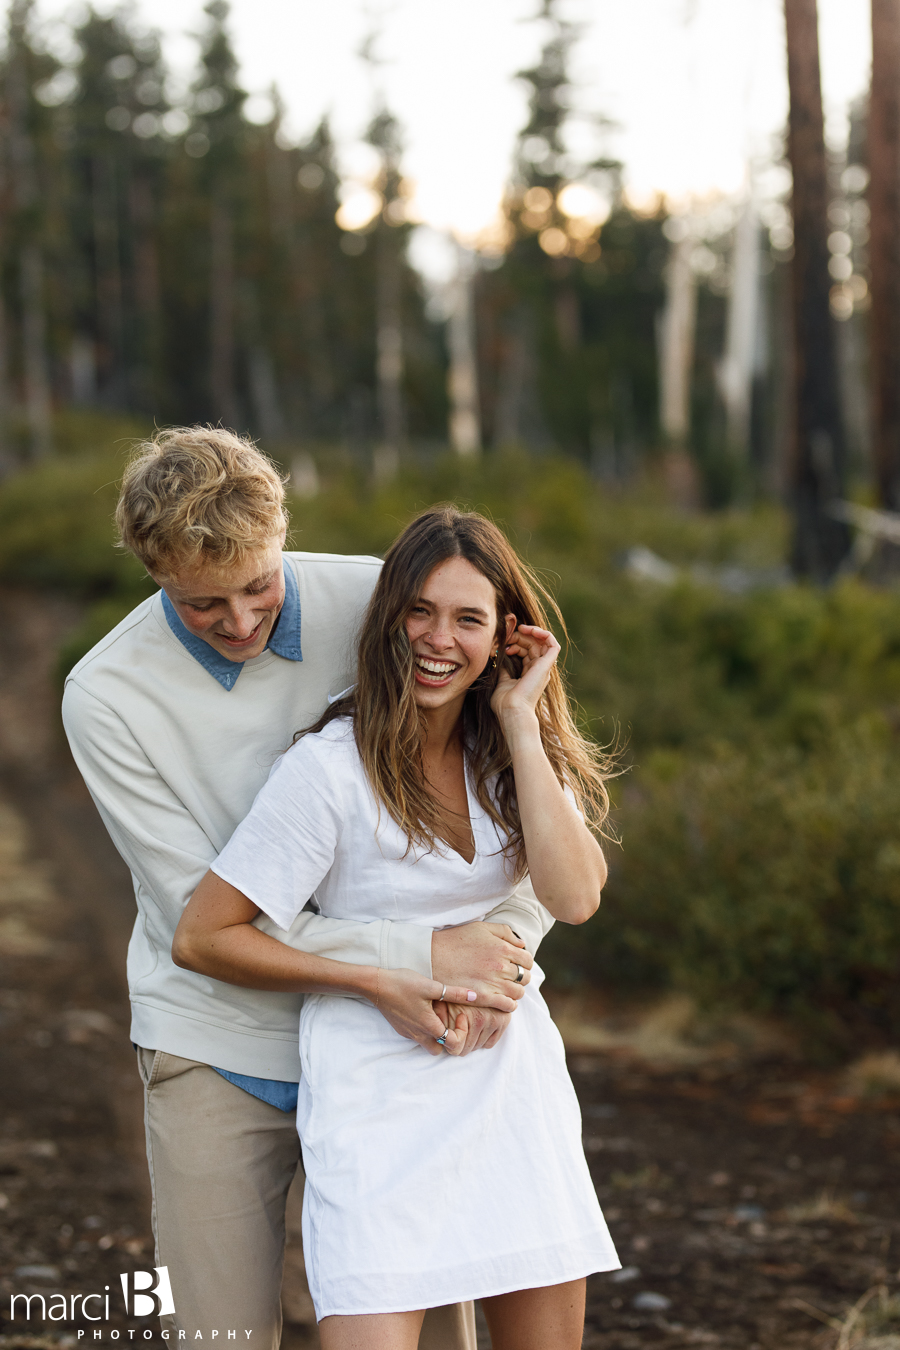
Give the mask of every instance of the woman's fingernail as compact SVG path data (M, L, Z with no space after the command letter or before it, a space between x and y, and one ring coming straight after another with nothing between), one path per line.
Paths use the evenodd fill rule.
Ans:
M467 993L467 1001L472 1002L476 1001L477 997L477 992L470 990Z

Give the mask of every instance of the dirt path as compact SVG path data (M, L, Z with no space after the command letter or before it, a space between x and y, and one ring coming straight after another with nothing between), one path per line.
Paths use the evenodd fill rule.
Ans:
M148 1200L139 1154L141 1105L128 1038L123 955L130 927L128 879L71 764L62 738L52 664L62 635L78 619L77 609L68 603L14 593L0 595L0 948L2 967L0 1071L3 1086L0 1125L0 1271L0 1327L9 1316L12 1293L88 1293L117 1283L120 1272L145 1265L150 1254ZM90 1323L23 1325L21 1306L14 1325L3 1326L6 1336L70 1332Z
M883 1282L896 1292L900 1143L900 1101L867 1110L840 1093L835 1079L783 1062L682 1072L649 1072L640 1065L575 1058L573 1067L583 1106L587 1147L597 1188L626 1271L592 1280L586 1346L617 1350L648 1346L711 1345L743 1350L780 1350L837 1345L836 1324L859 1298ZM900 1309L894 1308L887 1329L900 1332Z
M760 1060L739 1053L686 1067L639 1037L596 1053L572 1053L571 1064L584 1109L586 1145L594 1177L626 1270L590 1281L586 1346L596 1350L703 1345L738 1350L832 1350L848 1308L881 1283L896 1291L900 1144L900 1100L849 1097L838 1074L817 1072L783 1054ZM52 671L59 639L79 615L64 601L0 593L0 1326L0 1350L28 1350L76 1340L89 1322L8 1323L11 1294L118 1290L120 1273L149 1267L151 1252L139 1093L128 1037L123 957L134 915L130 883L64 750ZM311 1345L302 1285L289 1274L285 1350ZM294 1205L289 1270L300 1264ZM882 1332L900 1332L885 1308ZM127 1325L113 1313L107 1330Z

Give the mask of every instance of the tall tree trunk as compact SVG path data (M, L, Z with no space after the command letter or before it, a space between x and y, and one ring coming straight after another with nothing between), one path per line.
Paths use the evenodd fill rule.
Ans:
M99 326L104 348L101 360L101 391L106 401L116 408L127 404L125 366L123 300L115 166L110 156L96 156L92 165L93 208L96 267L96 283Z
M509 314L507 329L502 341L494 426L493 443L498 446L525 445L532 447L544 445L548 440L537 395L537 360L533 316L524 304L520 304Z
M246 279L239 287L241 325L245 338L250 395L256 428L267 444L285 438L286 430L275 368L267 346L257 292L253 283Z
M400 449L405 439L405 412L403 392L404 363L401 308L401 271L396 238L389 226L382 224L378 231L377 279L377 364L378 402L381 440L376 449L375 470L378 477L390 477L398 466Z
M210 387L214 415L232 429L237 426L238 418L234 384L234 286L233 229L230 209L220 194L215 193L212 205L211 222Z
M871 93L868 120L869 202L872 215L869 251L872 302L870 336L870 354L873 390L873 446L877 486L881 505L891 511L900 511L900 0L871 0L873 55Z
M12 409L12 404L9 375L8 352L8 320L5 301L0 293L0 477L11 471L14 466L14 459L10 444L10 424Z
M26 414L29 428L31 455L39 459L52 449L50 382L47 356L43 277L43 258L40 243L40 209L34 147L28 125L29 90L23 54L29 6L21 1L13 6L10 16L10 47L7 76L9 159L17 232L22 242L18 249L19 292L22 309L22 348Z
M135 310L136 351L135 394L139 406L146 411L158 406L162 397L162 312L159 264L155 227L156 215L152 186L144 176L136 175L132 180L130 196L130 212L134 240L131 288Z
M794 255L792 267L792 288L795 366L793 446L788 475L789 491L794 514L793 567L797 574L822 582L832 578L850 548L848 527L829 515L831 502L842 495L844 475L844 440L840 413L833 330L830 312L827 234L828 185L821 93L816 0L784 0L790 101L788 147L793 176Z
M448 324L448 341L450 360L448 376L448 389L450 401L450 439L453 449L462 456L477 456L481 448L481 434L473 298L473 272L471 255L457 246L457 272L453 285L453 303Z
M43 298L43 260L41 251L37 243L26 243L20 251L20 286L23 320L23 357L26 407L33 455L38 458L47 455L52 448L51 401L46 362L46 337Z
M322 275L321 260L316 257L316 247L308 232L302 237L296 221L294 202L294 161L271 140L267 144L267 175L272 236L283 252L289 288L297 318L298 346L294 346L294 358L306 378L299 377L292 382L287 414L293 424L300 413L302 431L320 435L326 427L335 402L335 384L328 330L323 304L324 294L328 293L328 279Z

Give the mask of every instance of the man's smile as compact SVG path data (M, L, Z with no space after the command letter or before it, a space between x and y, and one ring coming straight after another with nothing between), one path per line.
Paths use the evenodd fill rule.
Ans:
M236 638L224 633L217 633L216 637L227 644L230 648L238 650L243 648L252 646L258 639L264 620L260 621L248 637L244 638Z

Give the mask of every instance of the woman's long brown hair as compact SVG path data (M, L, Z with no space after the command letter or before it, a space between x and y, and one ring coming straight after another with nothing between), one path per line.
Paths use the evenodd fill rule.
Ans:
M503 533L485 517L447 505L428 509L411 522L389 549L361 628L356 685L350 693L333 704L314 725L297 735L318 731L337 718L351 716L357 746L374 794L411 843L431 849L442 836L439 813L425 781L422 762L423 725L414 697L414 658L405 623L433 568L453 557L464 558L493 585L497 599L499 652L502 656L505 614L514 614L518 623L549 629L551 614L557 631L565 637L565 625L557 605L533 572L517 555ZM505 851L517 879L528 870L511 761L502 729L490 703L503 664L514 678L521 674L522 660L504 656L493 669L489 663L468 691L464 702L462 734L475 792L480 805L508 839ZM560 669L555 667L537 708L543 747L560 783L571 787L588 824L599 831L609 810L605 781L613 767L611 759L576 729Z

